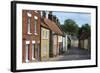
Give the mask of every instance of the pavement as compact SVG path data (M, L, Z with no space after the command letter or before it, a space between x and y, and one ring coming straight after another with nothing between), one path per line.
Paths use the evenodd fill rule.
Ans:
M60 61L73 60L83 60L90 59L91 58L90 51L85 49L75 48L71 48L66 51L68 52L65 52L61 55L54 57L49 59L49 61Z

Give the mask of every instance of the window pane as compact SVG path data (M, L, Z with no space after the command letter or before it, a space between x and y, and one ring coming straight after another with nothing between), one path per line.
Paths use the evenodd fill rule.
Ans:
M29 44L26 44L26 62L29 62L28 57L29 59L29 52L28 54L29 50Z
M37 21L38 20L34 19L34 31L36 34L37 26Z
M36 35L37 32L37 30L38 26L37 28L38 17L36 16L34 16L34 32Z
M46 32L46 36L45 34L47 40L47 30Z
M31 20L30 22L31 19L32 18L28 17L28 25L27 23L28 27L27 26L28 29L28 33L30 33L30 26Z

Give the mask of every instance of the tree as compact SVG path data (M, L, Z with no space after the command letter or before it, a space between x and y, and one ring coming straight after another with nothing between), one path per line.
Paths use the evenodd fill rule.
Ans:
M80 36L83 32L87 32L89 35L91 31L90 25L89 24L85 24L83 25L82 26L79 30L79 34Z
M84 24L86 25L83 25L81 29L82 29L82 32L90 32L90 25L88 24Z
M46 11L42 11L42 15L44 19L46 16Z
M83 33L87 33L87 34L89 37L91 33L91 29L89 24L85 24L83 25L79 28L78 35L79 38Z
M65 31L66 33L66 30L64 26L64 24L62 24L60 25L64 33Z
M63 27L66 33L68 33L70 35L76 35L77 37L78 32L78 28L79 28L75 21L71 19L68 19L64 21L64 26Z

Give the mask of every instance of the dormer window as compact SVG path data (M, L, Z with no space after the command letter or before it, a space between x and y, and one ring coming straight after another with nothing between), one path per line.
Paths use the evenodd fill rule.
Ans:
M37 28L38 22L38 17L36 16L34 16L34 34L37 35L37 30L38 26Z
M30 34L31 34L31 15L32 17L31 13L28 12L27 15L27 33Z

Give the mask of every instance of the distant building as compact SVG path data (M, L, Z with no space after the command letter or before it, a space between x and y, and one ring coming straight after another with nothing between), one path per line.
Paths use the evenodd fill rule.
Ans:
M91 46L90 48L91 44L90 33L86 32L84 32L80 35L79 40L79 47L82 48L90 50Z
M72 48L77 47L78 47L79 41L77 37L75 36L68 35L68 36L70 40L70 47L74 47Z

